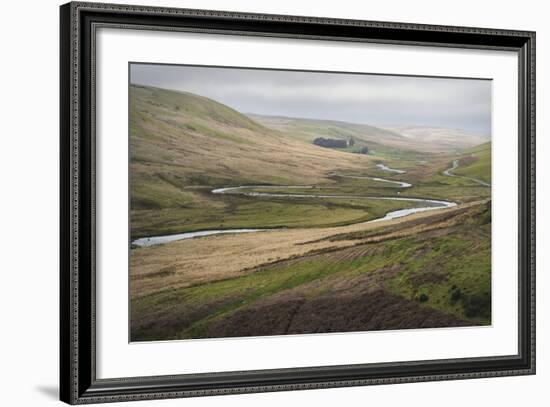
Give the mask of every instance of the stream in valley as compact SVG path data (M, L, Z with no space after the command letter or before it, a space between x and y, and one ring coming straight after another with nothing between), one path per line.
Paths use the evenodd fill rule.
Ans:
M214 194L239 194L251 197L268 197L298 199L308 198L329 199L360 199L401 201L422 203L423 206L392 211L388 212L382 217L358 224L364 224L394 219L421 212L457 206L456 202L430 199L382 196L333 195L327 194L310 194L271 192L260 192L256 190L283 189L330 189L330 187L317 187L309 185L253 185L251 186L232 186L214 189L210 192ZM174 241L219 234L240 233L246 233L276 230L276 229L229 229L207 230L160 236L145 237L137 239L131 243L137 246L144 247L167 243ZM377 177L342 175L332 174L341 177L359 179L367 179L379 182L390 183L398 188L410 188L412 184L400 181L390 180ZM403 174L407 171L390 168L381 164L376 165L384 171ZM457 176L448 172L458 167L458 160L454 160L452 167L442 173L448 176ZM480 183L484 181L470 179Z

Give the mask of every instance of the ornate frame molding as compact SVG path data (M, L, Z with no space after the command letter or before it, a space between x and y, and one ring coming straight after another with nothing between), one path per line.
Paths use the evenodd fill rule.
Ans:
M60 366L61 400L75 404L306 389L533 374L535 370L535 33L522 31L308 17L241 13L218 11L75 2L60 6L61 31L60 46L61 193L60 290L61 294L60 325ZM518 267L519 277L519 355L497 357L306 368L111 379L96 379L95 319L95 29L102 26L146 30L171 30L225 34L368 42L517 51L519 58L519 156L520 214L519 237L520 259Z

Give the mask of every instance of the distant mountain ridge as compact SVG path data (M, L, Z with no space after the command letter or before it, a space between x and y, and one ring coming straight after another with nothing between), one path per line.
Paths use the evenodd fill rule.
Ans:
M430 126L396 126L394 127L385 127L387 130L398 133L407 138L416 142L428 144L431 143L436 144L442 148L450 148L461 149L470 148L488 142L491 138L489 135L485 136L468 132L460 129L456 129Z
M359 124L333 120L326 120L303 118L297 118L281 116L274 116L251 114L246 114L252 119L266 127L281 131L291 137L310 143L316 138L321 137L347 139L352 138L368 143L369 148L378 150L383 149L385 144L388 147L402 147L409 150L405 145L407 139L397 133L384 129L364 124Z
M362 140L375 150L386 147L425 152L449 152L475 146L487 142L491 138L477 135L461 130L432 127L417 127L413 126L391 127L378 127L366 124L350 123L341 121L278 116L260 115L249 113L250 118L266 127L283 131L296 138L309 142L318 137L335 137L347 138L352 137Z

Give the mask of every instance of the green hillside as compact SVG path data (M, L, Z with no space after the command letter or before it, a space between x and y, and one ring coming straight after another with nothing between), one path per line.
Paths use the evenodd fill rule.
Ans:
M455 174L483 180L489 184L491 181L491 142L487 142L464 151L459 161L460 166L454 172Z

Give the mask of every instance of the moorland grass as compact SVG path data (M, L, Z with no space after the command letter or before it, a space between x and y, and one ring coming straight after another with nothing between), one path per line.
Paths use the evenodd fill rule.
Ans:
M339 249L260 267L253 273L242 276L174 290L168 289L132 301L132 314L137 327L144 315L159 313L164 316L172 309L182 309L193 315L192 309L208 309L195 319L182 324L166 322L157 330L150 326L142 332L138 327L132 332L137 341L152 337L187 338L202 337L209 325L251 305L256 301L299 287L305 287L314 282L318 283L305 291L304 297L308 300L328 291L340 281L352 281L357 277L391 268L391 277L374 283L394 294L472 323L483 325L491 323L491 313L490 220L490 207L482 203L466 211L456 223L439 229L437 233L425 232L401 238L386 239L363 245L368 250L365 255L347 259L338 257Z

